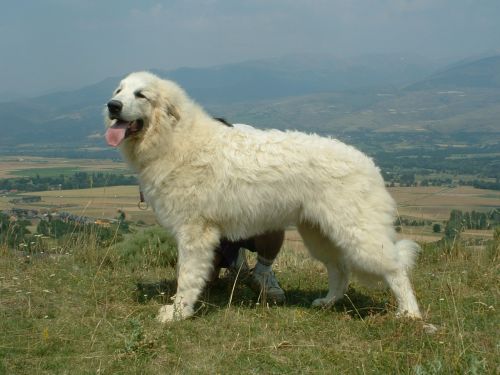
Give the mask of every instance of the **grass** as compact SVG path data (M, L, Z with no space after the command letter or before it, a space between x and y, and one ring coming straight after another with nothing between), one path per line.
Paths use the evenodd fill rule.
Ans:
M309 373L328 374L497 374L500 368L498 325L499 238L485 249L473 251L459 244L452 247L426 246L413 275L413 281L426 321L439 327L435 334L427 333L422 323L394 318L394 299L387 291L367 290L353 283L345 299L328 310L310 308L310 301L326 292L327 279L323 267L300 250L283 249L275 267L277 276L287 293L287 304L279 308L259 303L243 282L237 282L231 301L232 280L224 277L204 293L195 318L167 325L160 325L154 318L160 305L174 293L174 266L161 266L155 251L141 251L148 256L141 259L127 256L129 251L115 246L105 249L94 247L89 239L80 239L57 254L34 254L29 257L0 249L0 374L201 374L232 373L255 374ZM163 294L144 296L147 285L160 285Z

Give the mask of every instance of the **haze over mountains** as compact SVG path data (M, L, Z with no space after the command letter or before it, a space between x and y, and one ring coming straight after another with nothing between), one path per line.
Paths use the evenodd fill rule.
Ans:
M413 57L384 56L380 55L348 60L306 56L291 56L278 59L254 61L204 68L183 68L171 71L156 70L155 73L178 82L213 115L224 117L231 121L251 123L257 126L312 131L336 135L360 131L370 133L425 133L464 137L464 134L481 134L490 139L498 138L500 131L500 56L492 56L442 67ZM102 113L104 105L121 77L112 77L92 85L69 92L59 92L32 98L0 103L0 146L59 144L82 146L104 146Z

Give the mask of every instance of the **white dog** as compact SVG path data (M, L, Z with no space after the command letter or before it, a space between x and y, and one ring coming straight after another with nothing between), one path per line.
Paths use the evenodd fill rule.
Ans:
M408 276L419 248L417 244L408 240L396 242L393 224L396 204L386 190L380 172L371 159L358 150L339 141L299 132L265 131L236 131L211 118L174 83L145 72L136 72L123 79L107 105L107 142L113 146L118 146L131 167L137 172L147 200L154 210L160 223L174 235L178 244L178 285L174 303L160 308L158 320L164 322L193 316L195 304L206 283L211 270L214 251L221 237L237 240L295 225L312 255L325 264L328 272L329 293L314 301L313 306L331 305L345 295L351 273L371 284L384 280L390 288L398 301L398 313L419 319L420 313Z

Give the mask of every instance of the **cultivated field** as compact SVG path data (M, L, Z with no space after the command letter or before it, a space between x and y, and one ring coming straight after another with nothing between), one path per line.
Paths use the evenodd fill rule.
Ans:
M25 176L33 176L38 173L41 176L65 174L72 174L78 171L96 171L105 172L128 171L125 163L108 160L98 159L75 159L53 158L47 158L27 156L0 156L0 178L18 177Z
M138 208L139 196L139 188L135 186L117 186L89 189L50 191L31 193L26 195L38 195L42 197L42 202L23 204L18 203L14 205L8 201L12 199L11 195L0 197L0 210L14 207L44 209L69 212L79 215L104 218L112 218L117 216L117 210L125 211L128 220L136 222L140 220L148 224L152 224L156 222L153 212L149 209L145 210ZM388 189L398 203L398 214L420 220L430 220L434 222L443 223L447 220L452 209L460 209L464 211L487 211L500 205L500 192L466 187L447 188L443 187L400 187ZM443 235L439 233L433 233L430 225L425 226L411 226L403 227L403 235L421 242L431 242L439 240ZM493 231L467 231L463 236L475 238L491 238Z
M59 190L29 193L19 195L38 195L42 197L42 202L23 204L12 204L8 202L13 197L0 197L0 209L5 209L9 207L34 208L43 210L47 209L55 211L63 211L75 214L100 218L113 218L117 216L117 211L122 209L127 215L127 219L133 221L143 220L145 222L151 224L155 222L154 215L151 210L143 210L138 207L139 197L139 188L136 186L116 186L112 187L107 187L87 189Z
M398 203L398 214L418 220L429 220L435 223L440 223L443 227L452 209L456 209L464 211L478 211L485 212L500 206L500 191L487 190L464 186L457 187L401 187L389 188L389 191ZM432 226L404 226L402 232L402 236L411 238L419 242L433 242L438 240L442 237L442 233L432 233ZM492 230L466 230L462 236L465 239L491 239L493 234Z
M464 211L486 211L491 209L500 205L500 191L478 189L467 186L460 186L458 187L401 187L389 188L389 190L398 203L398 208L399 214L413 217L417 219L426 219L436 221L440 221L448 219L451 209L458 209Z

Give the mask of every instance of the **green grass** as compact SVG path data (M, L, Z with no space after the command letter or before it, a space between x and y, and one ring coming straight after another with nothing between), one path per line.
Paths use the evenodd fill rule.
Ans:
M243 374L489 374L498 373L500 366L498 326L499 240L487 249L474 251L460 246L450 249L426 246L413 275L413 281L426 321L439 327L435 334L427 333L422 323L395 318L394 298L387 291L367 290L353 283L346 298L329 310L312 309L309 302L326 292L327 278L322 266L302 253L284 249L276 265L277 276L287 293L287 305L280 307L270 307L256 302L256 298L243 283L237 282L231 299L232 279L221 279L203 294L198 312L193 319L161 326L154 318L160 305L174 293L175 269L171 266L162 266L154 251L141 251L148 256L140 261L127 255L130 251L116 248L100 249L81 241L67 247L58 255L39 254L28 257L0 249L0 374ZM145 286L156 286L166 293L153 298Z

